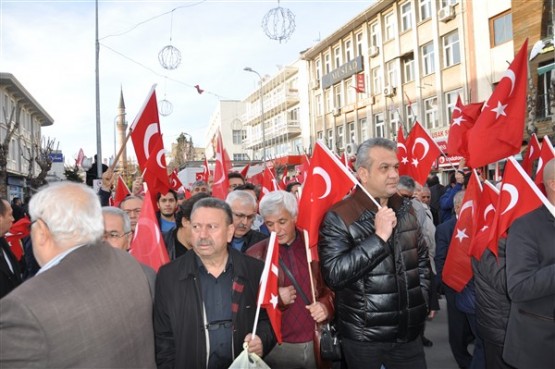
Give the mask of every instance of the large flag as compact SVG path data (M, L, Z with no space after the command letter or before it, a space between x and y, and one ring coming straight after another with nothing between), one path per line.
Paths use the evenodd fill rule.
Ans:
M523 159L521 164L524 171L529 175L531 175L534 161L538 159L540 156L541 145L535 133L533 133L530 138L530 140L524 154L523 155Z
M451 156L460 155L466 158L468 157L468 131L472 128L482 109L483 103L474 103L466 105L463 105L459 95L452 116L452 122L449 131L447 146L447 153Z
M130 128L131 132L131 137L139 166L143 171L145 168L147 159L154 150L154 146L157 140L161 135L157 102L155 88L154 84L142 108L132 124Z
M170 188L170 184L167 172L165 156L165 152L161 135L159 135L155 142L155 144L151 153L145 164L145 168L143 177L148 186L152 196L156 197L157 193L167 194Z
M262 178L260 192L259 197L260 201L267 193L275 191L279 189L277 183L273 169L266 165L264 170L262 173Z
M279 258L279 246L277 240L276 233L272 231L270 238L266 255L264 268L261 276L258 297L258 306L265 308L277 339L278 343L282 343L281 324L281 312L278 306L279 296L278 288ZM254 328L253 333L255 334L256 328ZM255 326L257 323L255 320Z
M205 156L203 167L202 165L203 170L202 175L200 179L206 182L207 183L209 183L210 172L208 164L206 157Z
M480 167L518 153L520 151L523 137L525 120L528 76L527 48L528 40L526 40L507 71L503 75L473 127L468 133L468 148L469 152L468 165L474 168Z
M240 171L241 174L245 180L248 178L248 173L250 166L250 164L246 164L244 168Z
M229 191L228 171L229 165L226 159L228 157L223 146L222 136L219 131L217 135L216 152L216 157L214 173L214 181L212 187L212 196L221 199L225 200L226 197Z
M399 161L399 175L409 175L410 169L408 157L408 153L406 145L406 140L404 135L402 126L399 124L397 135L397 157Z
M549 161L555 157L555 151L552 144L547 135L546 135L542 142L536 173L534 181L545 194L543 183L543 173L546 165Z
M546 205L549 209L551 206L547 199L513 157L509 157L505 165L503 180L496 209L494 224L494 228L490 234L490 238L488 246L493 253L497 256L497 242L505 233L515 219L534 210L542 205Z
M126 198L131 193L128 187L124 181L121 175L119 175L117 181L116 187L114 195L114 206L119 206L120 202Z
M320 224L324 215L332 205L344 198L349 192L358 182L355 178L348 170L327 147L318 141L315 146L314 152L307 173L306 180L303 186L302 193L299 203L299 213L297 219L297 226L302 229L308 231L308 244L311 248L313 260L318 260L318 254L316 248L318 241L318 233Z
M177 169L174 169L170 175L169 174L169 179L170 187L171 189L177 192L178 191L183 187L183 185L178 176Z
M278 186L281 190L285 190L287 186L287 182L288 169L286 165L282 174L282 175L281 179L278 184Z
M477 211L476 223L474 228L474 232L469 249L469 254L480 260L483 253L488 246L489 237L492 229L496 211L496 206L498 202L499 190L488 181L484 181L482 194L479 201Z
M470 280L473 274L469 249L476 222L477 206L482 192L482 188L476 171L474 170L465 193L448 251L442 275L443 282L458 292L462 290Z
M169 262L169 258L165 244L158 224L151 196L148 190L145 195L144 200L136 227L130 250L130 254L134 256L136 260L151 267L157 272L160 267Z
M419 122L415 122L414 126L408 136L405 143L409 160L409 174L414 180L424 186L429 173L438 156L441 154L441 150L436 143L422 126Z

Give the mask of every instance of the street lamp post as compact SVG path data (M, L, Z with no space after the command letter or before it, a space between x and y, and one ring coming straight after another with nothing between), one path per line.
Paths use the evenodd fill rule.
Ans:
M249 67L245 67L244 70L245 71L254 73L259 77L260 81L259 97L260 99L260 117L262 129L262 160L265 161L266 159L266 143L265 128L264 117L263 94L263 90L262 86L263 82L262 76L255 70Z

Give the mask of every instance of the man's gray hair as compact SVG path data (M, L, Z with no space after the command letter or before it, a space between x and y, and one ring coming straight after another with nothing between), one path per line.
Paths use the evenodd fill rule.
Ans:
M83 184L69 182L65 181L51 184L43 187L31 198L29 205L29 213L32 221L40 219L45 223L57 245L64 248L96 242L102 238L104 231L104 226L100 202L96 193L89 187Z
M356 158L355 167L357 171L361 167L369 168L371 166L372 162L369 151L375 147L379 147L396 152L397 148L397 144L393 141L388 139L382 138L371 138L364 141L358 148Z
M458 206L458 205L462 204L463 198L464 198L465 190L460 190L454 195L453 200L453 204L454 206Z
M259 208L260 215L264 218L277 213L284 209L288 211L292 217L296 217L298 213L298 209L297 198L292 193L281 190L277 191L273 191L265 195L262 199L260 203Z
M416 186L414 179L412 177L405 175L399 177L399 181L397 187L400 190L405 190L411 192L409 193L414 193Z
M121 209L116 207L110 206L104 206L106 207L102 207L102 213L105 214L110 214L115 216L119 216L122 220L123 224L123 233L127 233L131 232L131 225L129 217L127 213Z
M256 199L250 191L242 190L234 190L229 193L226 198L226 203L231 207L234 202L238 202L244 206L251 206L256 209L257 203Z

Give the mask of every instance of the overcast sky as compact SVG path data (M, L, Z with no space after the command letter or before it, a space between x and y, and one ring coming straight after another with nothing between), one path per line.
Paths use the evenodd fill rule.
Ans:
M221 0L189 1L100 1L99 6L100 72L100 102L103 158L107 158L114 153L114 124L121 86L123 90L129 125L133 121L152 85L156 83L158 100L165 99L173 103L173 114L160 119L167 149L182 131L193 136L195 146L203 146L208 122L220 99L243 99L257 86L258 76L242 70L248 65L263 75L276 73L279 65L287 65L297 59L300 52L314 45L370 6L371 1L349 0L323 1L281 1L280 5L294 13L296 28L289 41L280 43L267 37L261 25L264 16L279 5L277 1ZM54 126L43 128L43 136L55 138L66 156L66 163L72 162L81 147L89 158L96 152L95 80L95 4L93 0L83 1L0 0L0 71L13 74L54 119ZM158 52L171 41L172 45L181 51L182 63L176 70L165 70L158 62ZM194 88L197 84L207 91L200 96ZM134 152L129 147L128 155Z

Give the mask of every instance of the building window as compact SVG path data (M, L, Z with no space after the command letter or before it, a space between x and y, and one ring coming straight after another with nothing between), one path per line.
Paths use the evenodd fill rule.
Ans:
M512 13L508 12L503 13L490 19L490 34L491 40L490 40L492 47L497 46L504 43L509 41L513 39L512 20Z
M242 153L236 154L238 153L234 153L233 156L233 160L236 161L244 161L249 160L249 158L247 154Z
M327 89L325 92L325 95L327 107L326 106L328 112L330 111L334 108L333 99L333 94L331 93L331 89Z
M342 149L344 146L344 128L342 125L337 127L337 147L338 149Z
M438 127L437 104L437 99L438 98L435 97L424 100L425 116L425 122L426 128L431 129L436 128Z
M460 52L459 39L458 30L448 34L443 37L444 61L444 66L449 67L460 63Z
M322 116L323 112L322 105L322 96L323 95L319 94L315 96L316 102L316 115L318 116Z
M410 53L412 54L403 57L403 74L404 72L403 78L403 82L410 82L414 80L414 54Z
M342 85L343 84L339 83L338 84L334 86L335 98L335 107L339 108L343 106L342 101Z
M360 120L359 118L360 134L361 132L360 142L362 142L368 138L368 126L367 119L365 118L361 118Z
M372 78L373 94L375 95L381 93L382 87L381 67L377 67L372 69Z
M410 2L401 5L401 31L406 31L412 28L412 6Z
M384 40L386 41L393 40L395 37L395 14L392 12L384 16L385 29L384 36Z
M388 84L392 87L397 87L398 83L398 78L397 65L395 60L386 64L387 73L388 79Z
M448 92L445 95L446 106L447 122L449 122L450 123L452 119L452 115L457 101L458 96L462 93L462 89L459 89L454 91Z
M334 144L333 129L328 129L327 132L327 146L330 150L335 151L334 148Z
M420 0L420 6L419 4L420 12L420 21L423 21L428 19L431 18L431 0Z
M451 5L455 5L458 1L459 0L441 0L440 4L440 8L443 8Z
M394 109L396 110L391 110L389 115L390 121L390 135L387 137L396 137L399 125L400 119L398 110Z
M347 40L344 44L346 61L347 62L351 61L353 59L353 55L352 44L351 40Z
M321 61L319 58L317 61L316 59L315 66L316 80L320 81L321 75Z
M385 137L385 125L384 120L383 113L379 113L374 116L375 129L374 136L375 137Z
M434 49L433 42L430 42L422 46L422 53L421 51L422 57L423 73L424 75L428 75L434 73L435 71L434 53Z
M318 131L317 134L317 140L320 141L324 142L324 136L323 131Z
M380 30L379 24L377 22L370 25L370 46L374 46L379 47L381 43L381 39Z
M341 54L341 49L340 47L336 47L334 50L335 68L337 68L342 65Z
M354 121L347 124L348 130L349 139L349 143L356 143L356 133Z
M326 74L329 74L331 70L331 64L330 55L331 54L327 53L324 58L325 58L325 68Z
M244 130L233 130L232 133L233 140L233 144L240 145L246 138L246 131Z
M357 56L362 56L363 54L363 34L361 33L357 33L359 34L356 34L357 54Z
M415 121L417 121L418 115L418 108L417 104L413 102L409 104L408 101L405 106L407 121L407 129L409 129L413 126ZM405 134L407 134L406 131Z

